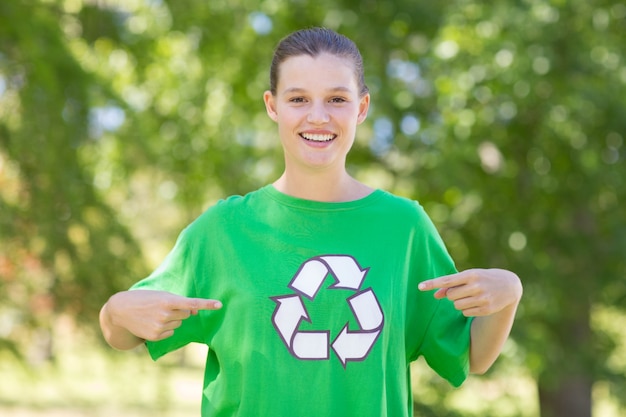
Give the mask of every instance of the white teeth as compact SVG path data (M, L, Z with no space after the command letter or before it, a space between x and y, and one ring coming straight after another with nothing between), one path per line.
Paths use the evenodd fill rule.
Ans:
M322 142L330 141L330 140L334 139L335 135L331 134L318 134L302 133L301 136L306 139L311 141Z

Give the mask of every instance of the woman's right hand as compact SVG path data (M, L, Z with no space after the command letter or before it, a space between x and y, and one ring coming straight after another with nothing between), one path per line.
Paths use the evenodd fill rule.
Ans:
M216 310L222 307L221 302L215 300L198 298L190 298L162 291L144 290L132 290L118 293L112 296L102 308L100 314L100 323L104 337L112 347L122 350L132 349L146 340L155 341L164 339L173 335L175 329L181 326L182 321L193 315L197 314L199 310Z

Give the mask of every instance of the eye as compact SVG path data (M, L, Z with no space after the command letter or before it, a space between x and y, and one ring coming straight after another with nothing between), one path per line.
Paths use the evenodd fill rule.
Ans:
M329 101L332 103L345 103L347 100L345 98L341 97L334 97Z
M289 102L294 103L304 103L305 101L306 100L302 97L293 97L289 99Z

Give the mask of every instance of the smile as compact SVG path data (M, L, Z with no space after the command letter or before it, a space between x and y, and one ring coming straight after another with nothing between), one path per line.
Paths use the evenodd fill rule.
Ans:
M305 133L301 133L300 136L306 140L316 142L328 142L332 140L337 136L333 134L317 134Z

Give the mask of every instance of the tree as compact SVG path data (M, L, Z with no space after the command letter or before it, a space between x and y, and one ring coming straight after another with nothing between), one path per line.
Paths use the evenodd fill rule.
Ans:
M2 86L0 108L0 180L3 184L0 194L0 243L0 292L4 300L0 313L11 323L10 338L4 339L4 344L19 354L17 341L31 340L38 335L33 329L49 329L54 313L67 312L78 318L85 318L91 323L104 295L128 283L125 274L140 267L142 261L136 244L128 231L116 219L114 210L104 202L93 187L93 181L81 157L81 149L91 141L89 130L93 107L110 95L105 84L83 69L70 50L58 21L65 13L55 7L4 1L0 8L0 76ZM51 338L44 336L45 351L42 355L52 355ZM34 30L23 25L25 21L31 22Z
M446 19L433 43L431 61L421 60L421 66L437 92L437 134L422 133L421 141L437 138L431 147L415 146L413 158L427 162L426 156L439 150L439 162L433 170L418 165L413 175L427 178L416 191L431 200L443 195L445 225L452 248L464 265L506 265L521 274L527 288L515 334L526 351L527 362L537 377L541 416L591 416L593 383L600 380L611 380L616 391L625 383L618 370L605 366L612 347L608 335L591 325L594 310L603 305L625 306L625 287L617 283L624 278L625 264L623 258L626 215L617 205L624 197L626 172L623 143L625 100L626 70L619 58L624 55L623 29L626 7L608 2L528 2L487 5L462 0L446 13ZM443 168L446 175L437 174Z

